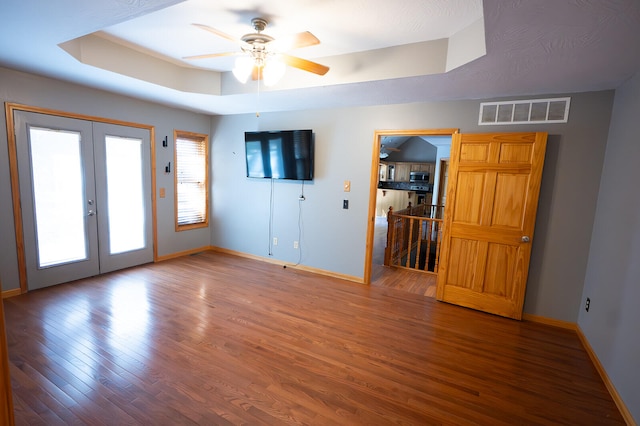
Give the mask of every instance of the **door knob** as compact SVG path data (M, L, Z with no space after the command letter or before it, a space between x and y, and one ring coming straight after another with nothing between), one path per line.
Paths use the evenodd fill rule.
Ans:
M88 216L93 216L97 213L93 210L89 210L88 212Z
M528 236L522 236L521 239L521 241L526 243L530 241L530 237Z

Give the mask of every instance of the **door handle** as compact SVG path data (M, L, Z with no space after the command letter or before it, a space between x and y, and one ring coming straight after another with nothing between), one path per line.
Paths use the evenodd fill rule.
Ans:
M530 237L528 236L522 236L521 239L522 242L526 243L530 242Z
M88 212L88 216L93 216L97 213L93 210L89 210Z

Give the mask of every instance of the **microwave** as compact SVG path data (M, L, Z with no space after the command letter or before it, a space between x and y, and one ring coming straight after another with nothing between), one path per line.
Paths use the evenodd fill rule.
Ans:
M429 182L429 172L419 171L411 171L410 174L409 179L410 177L410 182L419 183L425 183Z

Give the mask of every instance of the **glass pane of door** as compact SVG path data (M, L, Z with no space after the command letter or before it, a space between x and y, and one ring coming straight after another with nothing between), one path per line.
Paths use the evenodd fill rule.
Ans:
M108 221L109 253L114 254L145 248L145 217L142 151L142 140L138 139L109 136L105 136Z
M80 133L71 131L61 131L31 127L29 131L37 253L37 261L38 269L87 259L88 255L86 236L84 185L80 142Z

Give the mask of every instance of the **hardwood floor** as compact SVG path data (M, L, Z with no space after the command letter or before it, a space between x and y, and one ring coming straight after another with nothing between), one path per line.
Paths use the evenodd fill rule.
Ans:
M625 424L574 332L534 323L513 321L441 303L425 296L386 287L370 287L219 253L204 253L39 290L4 300L16 420L18 425L88 424L93 425L136 424L158 425L279 424L351 425L414 424L546 425L551 424Z
M372 264L371 287L381 287L400 290L419 295L436 298L436 275L402 268L394 268Z

